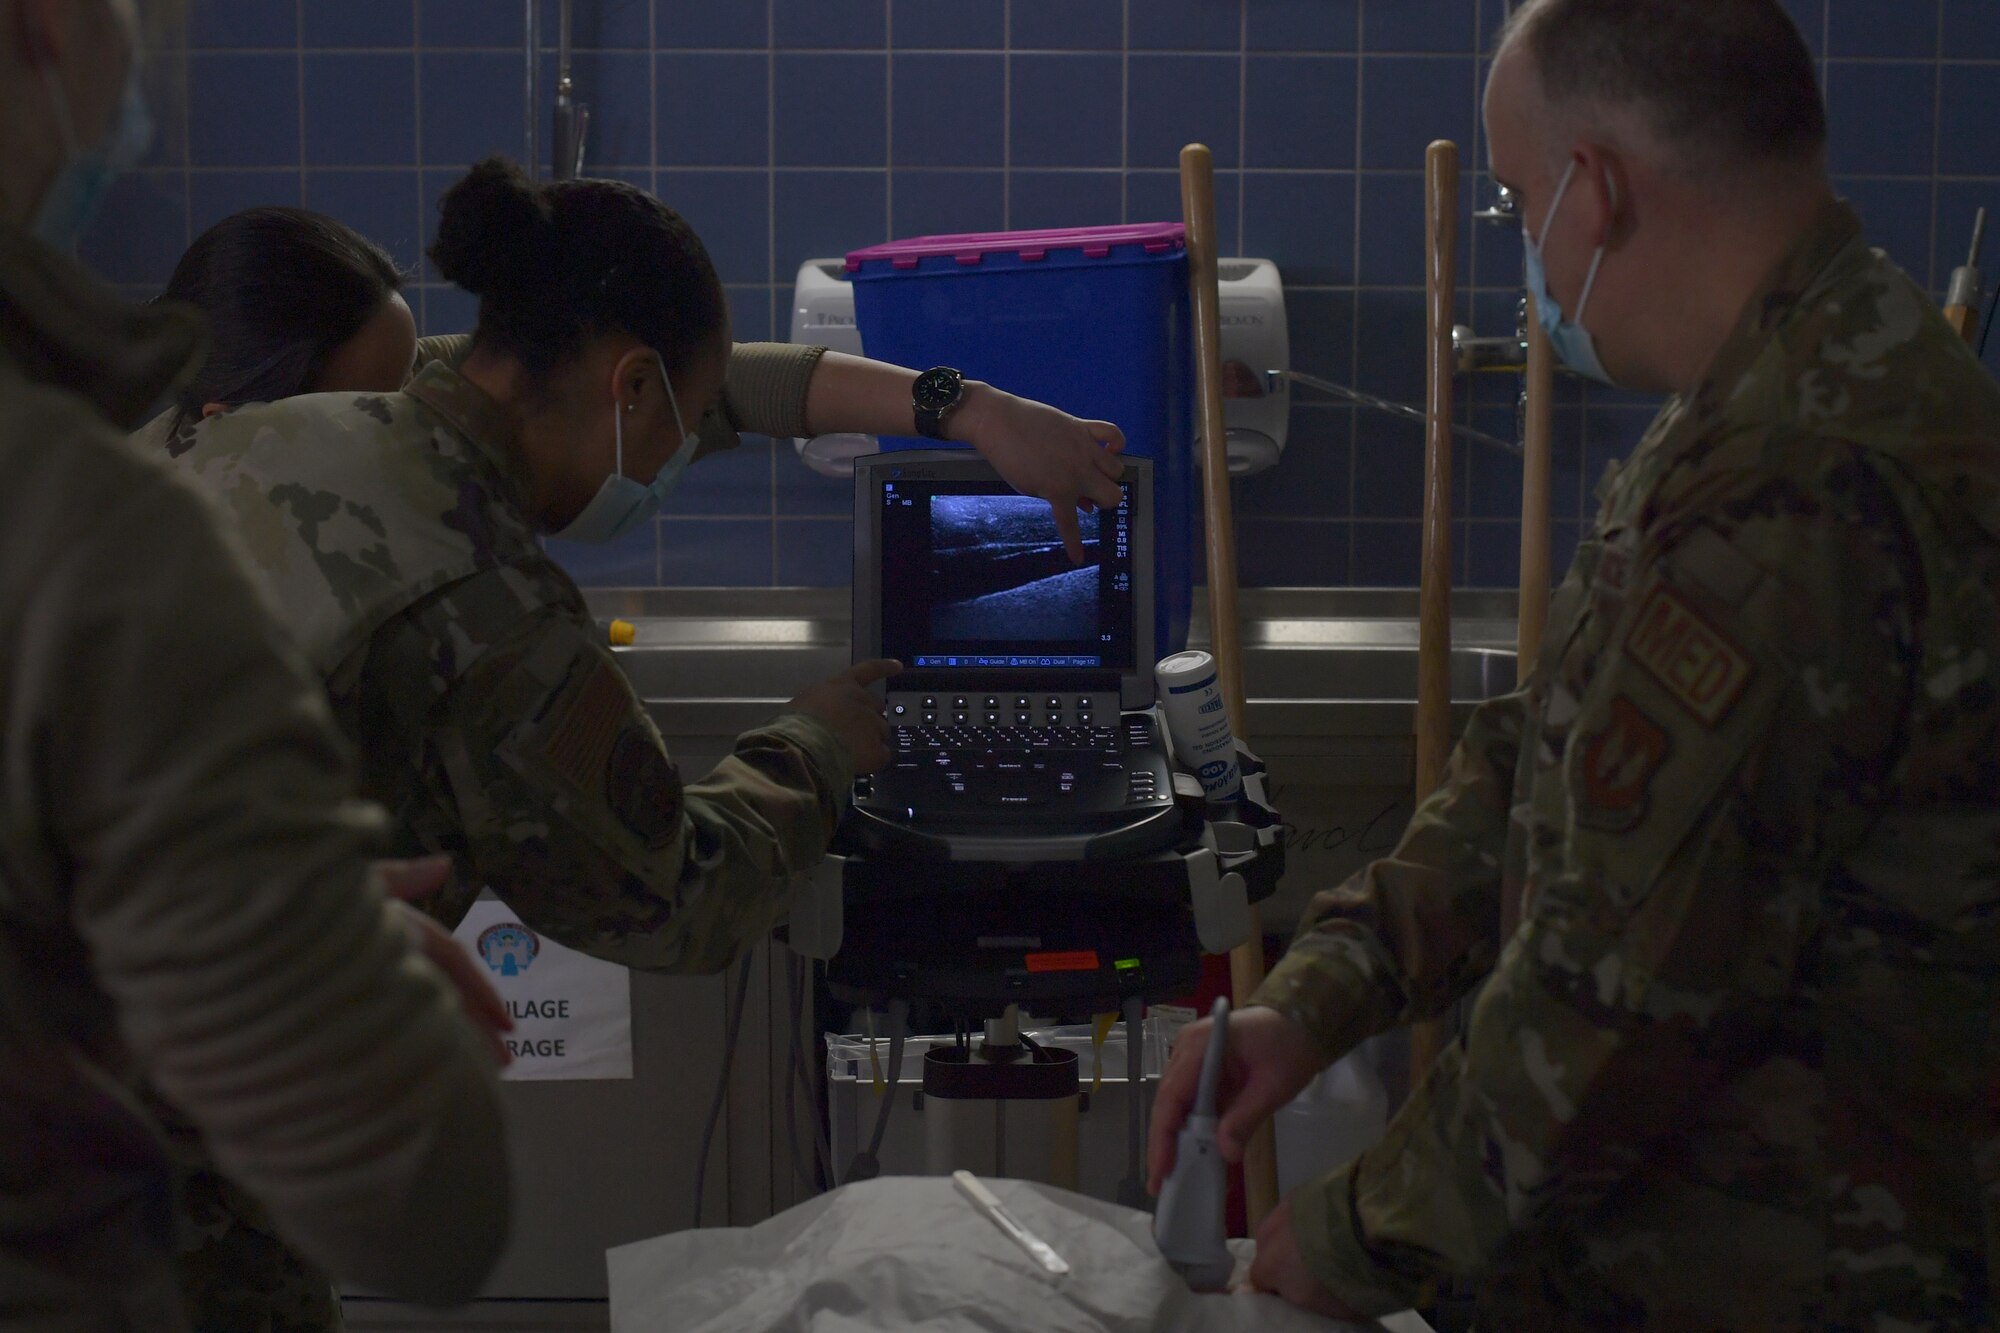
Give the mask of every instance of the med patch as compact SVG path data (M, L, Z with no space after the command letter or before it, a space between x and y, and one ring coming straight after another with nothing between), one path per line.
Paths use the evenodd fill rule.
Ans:
M1756 674L1752 660L1732 639L1714 626L1683 593L1665 584L1656 586L1646 599L1625 642L1623 652L1655 678L1671 698L1711 729L1720 724L1741 698Z
M583 791L596 791L629 713L629 695L618 669L610 661L598 659L590 662L588 676L576 691L542 747L542 759L567 783Z
M1629 697L1621 693L1612 699L1606 724L1586 738L1580 759L1578 819L1589 826L1615 832L1634 828L1646 815L1650 785L1673 748L1668 732Z
M606 773L607 801L623 823L655 852L669 846L681 830L684 791L678 770L645 728L628 725L613 744Z

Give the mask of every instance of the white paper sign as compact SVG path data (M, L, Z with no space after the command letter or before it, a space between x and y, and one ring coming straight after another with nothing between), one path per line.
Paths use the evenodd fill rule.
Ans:
M527 928L504 902L484 898L474 904L454 935L483 965L515 1020L515 1029L505 1040L515 1059L500 1075L508 1081L632 1079L630 978L626 968L571 950Z

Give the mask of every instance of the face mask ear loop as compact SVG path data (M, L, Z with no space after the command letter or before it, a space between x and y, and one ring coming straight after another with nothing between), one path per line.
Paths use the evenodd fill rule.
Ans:
M622 460L622 421L624 413L614 395L614 424L615 460L616 475L623 477Z
M1572 157L1560 182L1545 216L1543 229L1538 237L1533 238L1538 249L1543 246L1557 212L1574 175L1576 163Z
M683 441L688 433L684 420L679 410L676 395L662 358L657 351L655 356L676 422L677 429Z
M1580 325L1607 249L1606 244L1600 244L1596 249L1573 319ZM1615 184L1607 173L1606 182L1610 198L1612 213L1611 223L1615 223L1615 217L1617 209L1617 193Z

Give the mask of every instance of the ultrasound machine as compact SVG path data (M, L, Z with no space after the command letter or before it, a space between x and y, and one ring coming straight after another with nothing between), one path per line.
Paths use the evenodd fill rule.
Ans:
M892 765L858 784L846 834L852 845L883 855L945 861L1010 863L1099 861L1143 855L1175 842L1186 821L1176 806L1166 743L1153 704L1154 560L1150 462L1128 460L1118 507L1080 515L1086 559L1072 565L1046 502L1014 493L983 460L965 450L890 453L862 460L856 467L855 657L896 657L905 670L887 683L885 705L896 739Z

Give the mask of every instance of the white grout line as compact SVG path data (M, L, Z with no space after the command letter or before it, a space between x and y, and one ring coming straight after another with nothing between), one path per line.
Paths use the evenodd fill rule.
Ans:
M1927 290L1940 291L1950 281L1943 267L1938 244L1942 202L1942 188L1937 176L1942 164L1943 112L1943 72L1945 0L1936 0L1936 39L1934 47L1937 63L1933 69L1933 138L1931 168L1931 189L1930 250L1928 261Z
M1121 7L1119 177L1120 197L1119 217L1122 224L1131 222L1129 159L1131 76L1131 0L1123 0Z
M1013 227L1011 189L1013 176L1011 130L1012 8L1012 0L1002 0L1003 9L1002 18L1003 25L1001 54L1002 64L1002 184L1003 188L1001 224L1004 231ZM1121 219L1123 217L1121 184Z

